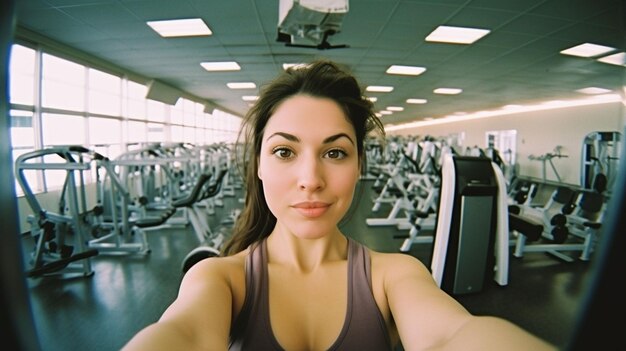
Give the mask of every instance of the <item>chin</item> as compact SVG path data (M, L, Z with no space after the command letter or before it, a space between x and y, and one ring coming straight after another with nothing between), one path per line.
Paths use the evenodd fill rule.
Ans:
M336 226L334 227L329 227L321 225L318 223L311 223L307 225L302 225L302 224L295 226L291 227L291 231L294 236L301 239L305 239L312 240L322 238L328 236L336 230Z

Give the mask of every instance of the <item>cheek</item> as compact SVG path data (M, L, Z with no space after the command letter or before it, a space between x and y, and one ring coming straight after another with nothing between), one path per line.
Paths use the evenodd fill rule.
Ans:
M270 201L273 197L271 196L267 196L267 194L274 194L278 191L285 187L286 178L284 172L281 174L279 167L273 167L265 161L264 163L262 159L259 164L258 172L257 173L263 184L263 190L266 195L266 199Z
M340 190L343 194L352 194L354 191L358 180L360 176L359 171L354 171L354 168L349 168L344 171L340 172L336 172L333 178L333 182L335 185L336 189Z

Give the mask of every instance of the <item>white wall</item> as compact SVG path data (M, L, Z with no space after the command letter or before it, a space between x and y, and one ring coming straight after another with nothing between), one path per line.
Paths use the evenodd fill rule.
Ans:
M518 175L542 179L542 162L537 160L529 160L530 155L538 156L552 152L557 145L562 146L562 154L568 158L553 158L552 160L561 178L561 182L576 186L580 184L582 143L588 133L596 131L617 131L624 135L625 116L624 107L621 102L612 102L603 104L580 106L548 110L516 113L485 118L423 126L407 129L388 132L389 135L409 135L443 137L453 134L464 132L465 136L462 147L471 147L475 145L486 148L486 139L485 135L486 131L517 129L517 162L519 166ZM546 177L548 181L557 181L550 166L546 164Z

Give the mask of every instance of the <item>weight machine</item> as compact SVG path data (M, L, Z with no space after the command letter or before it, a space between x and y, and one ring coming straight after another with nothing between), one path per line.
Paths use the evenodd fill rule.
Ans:
M567 262L572 262L573 258L563 252L580 252L579 259L583 261L589 260L595 246L607 203L603 194L589 190L575 191L566 187L559 187L553 191L553 195L543 207L538 209L525 206L513 206L510 213L511 223L510 229L517 238L512 241L515 245L514 257L521 258L528 252L545 252ZM539 240L543 238L543 242L531 243Z
M596 186L602 186L594 183L600 181L605 183L602 187L610 193L617 176L620 154L621 133L612 131L610 132L602 132L598 131L587 134L583 141L581 160L581 187L585 189L592 189L599 190Z
M29 152L19 156L15 162L15 176L33 213L26 218L30 225L30 234L35 242L34 249L31 255L31 268L25 273L29 277L36 277L48 275L77 276L89 276L93 274L90 258L97 255L98 251L85 246L85 241L90 230L89 217L94 211L88 210L85 189L84 172L90 171L94 163L105 158L101 155L81 146L56 146ZM56 211L45 209L37 199L28 183L27 171L59 171L64 172L64 180Z

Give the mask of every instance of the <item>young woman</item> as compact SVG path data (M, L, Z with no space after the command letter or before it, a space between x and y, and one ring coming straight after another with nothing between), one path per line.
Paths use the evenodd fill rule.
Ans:
M203 260L192 267L183 278L177 298L158 321L141 331L125 346L125 350L389 350L400 342L405 350L443 349L476 350L550 350L552 346L508 322L498 318L473 316L452 298L438 288L426 267L411 255L374 252L343 235L337 226L350 207L364 157L364 140L373 130L385 135L380 121L373 115L371 102L364 98L355 78L331 62L317 61L304 68L288 70L263 90L259 100L246 116L243 132L247 141L245 153L246 202L223 257Z

